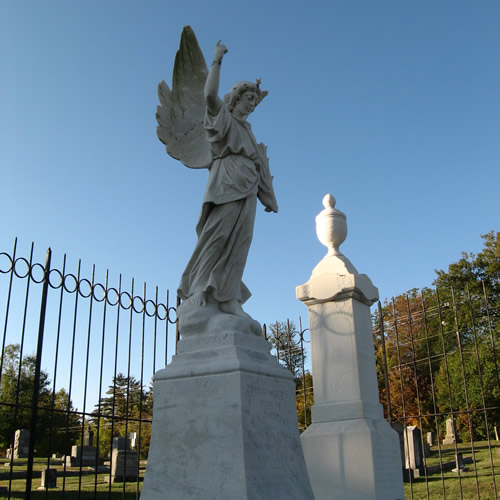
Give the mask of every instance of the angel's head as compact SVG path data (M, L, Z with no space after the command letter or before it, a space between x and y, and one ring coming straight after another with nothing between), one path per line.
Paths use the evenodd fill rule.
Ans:
M253 83L245 81L239 82L234 85L229 93L224 96L224 101L227 106L229 111L232 112L239 103L241 107L244 106L248 109L251 109L248 114L253 111L256 107L269 92L260 90L260 80L257 80L257 82Z

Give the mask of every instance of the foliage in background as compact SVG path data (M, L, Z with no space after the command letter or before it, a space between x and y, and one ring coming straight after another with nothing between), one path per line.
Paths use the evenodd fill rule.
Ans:
M147 458L151 433L151 424L143 420L152 421L153 396L152 389L146 390L141 386L140 382L132 376L128 377L119 372L106 392L108 396L102 398L95 408L91 421L95 436L98 441L101 456L109 456L111 452L112 441L113 437L129 437L131 433L135 432L137 436L135 450L137 450L141 459Z
M450 264L448 271L436 271L435 289L412 290L387 302L373 317L375 348L380 397L387 414L389 394L391 406L391 417L409 425L417 425L425 432L439 428L442 438L445 431L445 421L453 412L457 414L457 430L463 439L486 439L494 426L500 424L500 381L499 377L500 305L500 233L491 232L483 236L484 248L478 255L464 253L458 262ZM384 365L384 344L385 340L386 365ZM388 383L386 388L386 370Z
M288 320L286 321L277 322L269 324L269 330L268 339L271 343L279 362L297 378L302 373L303 359L303 354L300 343L300 334L293 321Z
M30 429L36 362L36 357L32 355L23 356L20 363L21 349L19 344L10 344L5 347L3 355L1 376L0 395L0 449L5 450L13 445L14 434L17 429ZM35 453L39 455L45 455L49 453L58 453L65 454L69 452L78 435L79 419L72 413L74 409L66 391L62 388L54 394L50 388L50 382L48 374L41 370L38 394L38 411L36 429L37 436Z

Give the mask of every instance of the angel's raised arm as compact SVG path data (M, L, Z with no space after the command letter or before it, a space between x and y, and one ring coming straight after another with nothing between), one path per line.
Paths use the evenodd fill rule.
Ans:
M205 85L204 94L209 112L214 115L219 112L221 105L221 101L218 95L219 90L220 70L223 57L228 50L225 45L224 45L219 41L216 46L214 54L214 58L209 71Z

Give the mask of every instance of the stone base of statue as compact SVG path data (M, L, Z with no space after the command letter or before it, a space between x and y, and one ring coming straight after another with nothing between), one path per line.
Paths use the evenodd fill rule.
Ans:
M395 500L404 498L399 437L385 420L379 400L371 323L370 307L378 298L378 292L367 275L357 273L355 266L337 249L347 236L346 215L336 209L334 196L327 195L324 199L325 210L317 216L317 231L319 239L328 247L329 252L314 269L308 283L297 287L297 297L307 305L309 312L312 369L315 403L312 409L312 423L301 436L304 454L315 500Z
M280 366L269 353L271 345L262 337L260 325L252 319L216 312L212 306L204 306L199 312L206 319L201 321L196 312L188 315L183 310L185 321L181 322L183 339L178 343L178 351L168 366L155 374L154 394L153 427L146 474L141 496L141 500L190 499L313 499L307 474L298 431L295 401L295 386L292 375ZM198 329L202 322L205 327L203 331Z

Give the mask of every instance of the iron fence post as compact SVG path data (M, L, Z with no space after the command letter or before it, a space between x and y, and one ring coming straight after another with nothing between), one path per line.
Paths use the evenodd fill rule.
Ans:
M50 248L47 251L44 272L44 276L40 311L38 336L35 371L32 402L32 410L30 426L30 436L25 495L26 500L31 500L31 491L35 445L38 402L42 354L44 330L48 291L50 267L52 252Z

